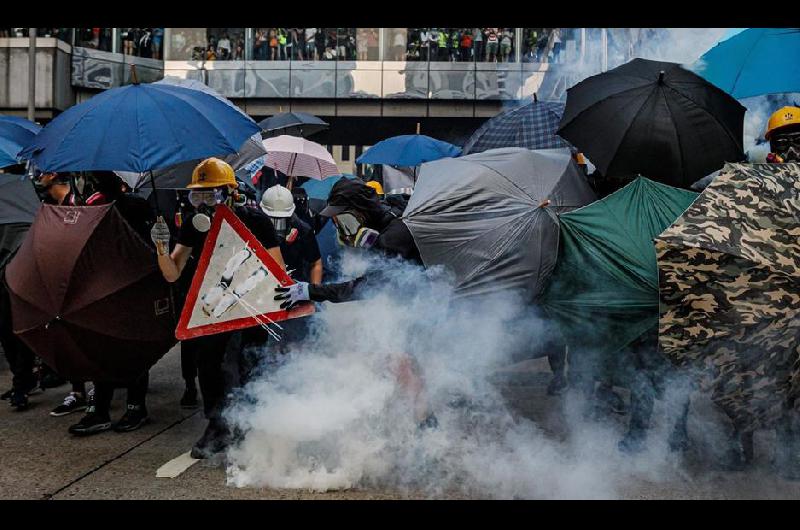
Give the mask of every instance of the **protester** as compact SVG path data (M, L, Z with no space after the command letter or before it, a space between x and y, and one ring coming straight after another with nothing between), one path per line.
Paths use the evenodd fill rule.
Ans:
M771 151L766 158L769 163L800 162L800 107L790 106L785 106L773 113L770 117L765 135L765 139L769 141Z
M79 206L79 201L73 189L68 175L61 173L44 173L36 171L34 175L34 186L38 195L42 201L48 204ZM88 398L84 381L71 381L72 390L64 399L62 404L53 409L50 414L56 417L62 416L86 409L88 405Z
M86 206L97 206L113 203L121 215L136 232L141 236L143 241L147 241L150 229L154 222L153 215L148 203L144 198L131 194L126 184L112 172L98 172L95 176L95 192L86 199ZM68 431L75 435L84 435L95 434L109 430L112 426L109 412L114 390L118 385L105 381L94 381L94 400L87 408L85 416L77 423L69 427ZM115 432L125 432L138 429L149 420L146 404L146 397L149 380L149 370L135 376L124 386L127 390L127 399L126 412L113 426Z
M195 273L216 206L227 203L281 267L285 268L279 242L273 226L268 217L262 213L242 205L242 198L236 190L238 186L231 166L218 158L210 158L199 163L193 171L189 199L195 210L182 223L177 236L177 243L170 254L169 249L170 235L168 225L162 220L156 222L151 232L151 236L157 248L159 266L166 280L170 282L181 281L184 290ZM251 340L255 331L246 330L204 336L182 342L181 348L191 351L196 361L205 414L209 422L203 435L194 445L191 452L193 458L207 458L224 450L231 441L231 433L221 414L225 404L226 384L222 363L228 349L232 350L230 354L238 357L244 344Z

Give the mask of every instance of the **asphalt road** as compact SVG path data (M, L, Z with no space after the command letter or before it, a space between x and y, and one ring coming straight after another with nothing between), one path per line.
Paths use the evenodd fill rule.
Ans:
M30 396L31 407L25 412L16 412L4 402L0 404L0 499L380 499L409 498L396 492L364 489L318 493L302 490L239 488L226 485L225 469L220 462L199 461L175 478L156 478L156 472L162 465L186 452L202 433L205 423L200 410L186 411L177 406L182 392L179 353L176 347L152 369L148 407L152 421L140 430L128 433L108 432L84 438L73 437L67 433L67 427L81 418L81 412L54 419L48 412L59 404L69 389L67 385ZM769 463L773 434L759 431L756 438L756 464L746 472L727 472L717 469L708 447L697 444L684 458L678 470L666 477L634 473L624 479L609 497L636 499L701 499L800 498L800 482L788 482L775 477ZM524 362L496 376L518 413L533 419L550 435L557 439L565 435L558 402L564 398L546 396L545 389L549 376L546 360ZM124 407L124 390L117 390L112 408L112 420L122 415ZM10 388L10 374L4 364L0 366L0 390Z

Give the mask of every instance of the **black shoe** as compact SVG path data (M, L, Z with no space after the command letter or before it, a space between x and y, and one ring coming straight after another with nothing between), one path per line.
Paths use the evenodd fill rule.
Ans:
M624 400L620 394L611 389L606 389L601 387L596 391L597 407L621 415L627 414L628 410Z
M227 427L223 423L211 419L202 437L194 445L191 451L191 457L197 459L203 459L210 458L216 454L224 452L227 448L230 442L230 433Z
M69 427L68 432L72 434L80 436L94 434L109 430L111 429L111 421L108 415L101 415L95 412L94 407L90 407L87 411L87 414L76 424Z
M642 452L646 446L646 432L637 430L628 432L622 440L618 444L618 450L623 453L630 455L636 454Z
M9 400L11 397L13 393L13 388L12 388L0 395L0 400Z
M187 387L184 392L182 397L180 403L181 408L188 409L193 409L198 406L197 397L197 390L193 387Z
M27 397L27 393L22 391L14 390L10 398L10 405L16 408L17 411L22 411L28 408L29 402Z
M64 399L63 403L51 411L49 415L56 417L64 416L75 412L87 409L87 403L85 398L78 393L74 392L70 392Z
M117 432L126 432L135 430L141 427L148 422L149 418L146 408L142 405L136 405L128 404L126 412L120 420L114 425L113 430Z

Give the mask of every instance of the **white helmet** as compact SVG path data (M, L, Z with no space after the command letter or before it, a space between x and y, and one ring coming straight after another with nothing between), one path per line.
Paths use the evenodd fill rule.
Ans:
M290 190L280 185L276 185L267 189L264 193L261 200L260 207L268 216L278 218L286 218L291 217L295 210L295 205L293 196Z

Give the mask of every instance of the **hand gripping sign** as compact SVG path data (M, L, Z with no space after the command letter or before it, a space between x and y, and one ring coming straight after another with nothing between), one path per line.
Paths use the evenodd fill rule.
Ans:
M280 310L280 301L274 300L274 287L279 286L288 286L295 283L266 250L233 211L223 205L218 205L209 230L175 334L179 340L187 339L261 325L309 315L315 311L312 303L301 304L290 310Z

